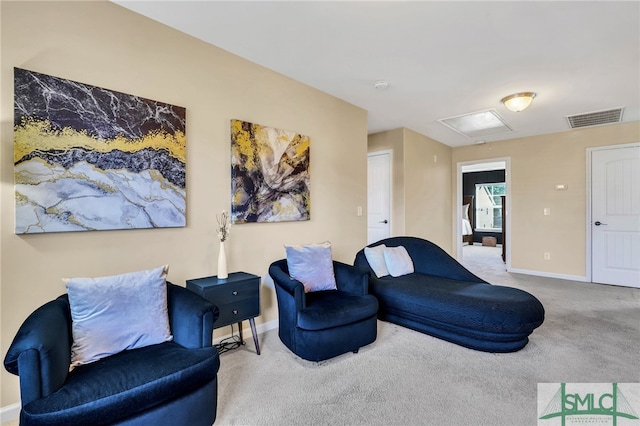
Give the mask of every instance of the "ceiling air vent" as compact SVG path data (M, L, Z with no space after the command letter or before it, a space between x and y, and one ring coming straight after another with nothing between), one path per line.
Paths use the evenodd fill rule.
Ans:
M624 108L620 108L612 109L580 114L569 116L566 117L571 128L578 128L601 125L621 122Z

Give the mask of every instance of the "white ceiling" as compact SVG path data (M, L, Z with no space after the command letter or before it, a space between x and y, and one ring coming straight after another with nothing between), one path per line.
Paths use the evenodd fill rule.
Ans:
M483 138L485 142L571 130L565 116L624 106L623 122L640 120L640 2L584 1L555 2L549 1L488 2L382 1L152 1L116 1L120 5L367 110L369 133L406 127L450 146L470 145L479 142L455 132L436 120L494 108L515 131ZM510 112L499 102L502 97L520 91L534 91L538 95L529 109L519 113ZM374 89L375 80L387 80L390 86L384 90Z

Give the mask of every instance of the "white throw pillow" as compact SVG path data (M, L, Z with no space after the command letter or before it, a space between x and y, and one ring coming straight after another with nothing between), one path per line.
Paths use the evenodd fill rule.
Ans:
M305 293L324 290L333 290L337 289L334 273L330 241L318 244L300 245L285 245L286 257L290 276L303 284Z
M389 275L389 272L386 265L384 255L384 251L386 247L384 244L373 247L365 247L364 252L366 258L371 268L374 272L377 278Z
M414 272L414 265L406 249L402 245L397 247L385 247L384 254L385 262L390 275L396 277L412 273Z
M166 278L168 265L157 268L112 276L92 278L78 278L64 279L68 293L71 312L73 341L71 352L71 369L79 365L87 364L123 351L161 343L172 339L168 318Z

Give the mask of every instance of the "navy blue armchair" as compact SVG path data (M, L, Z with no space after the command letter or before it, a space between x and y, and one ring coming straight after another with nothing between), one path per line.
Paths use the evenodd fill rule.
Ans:
M211 425L215 421L217 404L217 374L220 364L216 348L212 346L213 323L218 316L218 308L185 288L168 283L168 311L173 341L122 352L89 364L79 366L69 372L72 338L70 309L67 295L63 295L37 309L22 324L7 353L4 362L5 367L10 373L19 375L22 408L20 418L20 425L100 425L104 424L133 425Z
M319 361L331 358L347 352L356 352L362 347L375 341L377 334L377 317L378 303L376 298L368 294L368 275L350 265L333 261L337 290L329 290L305 293L302 282L290 278L286 258L270 264L269 273L274 280L279 312L279 338L293 353L306 360Z

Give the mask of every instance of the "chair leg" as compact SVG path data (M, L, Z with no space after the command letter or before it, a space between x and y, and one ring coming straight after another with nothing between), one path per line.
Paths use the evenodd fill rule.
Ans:
M357 349L351 352L355 353L358 353L359 352L359 348Z

